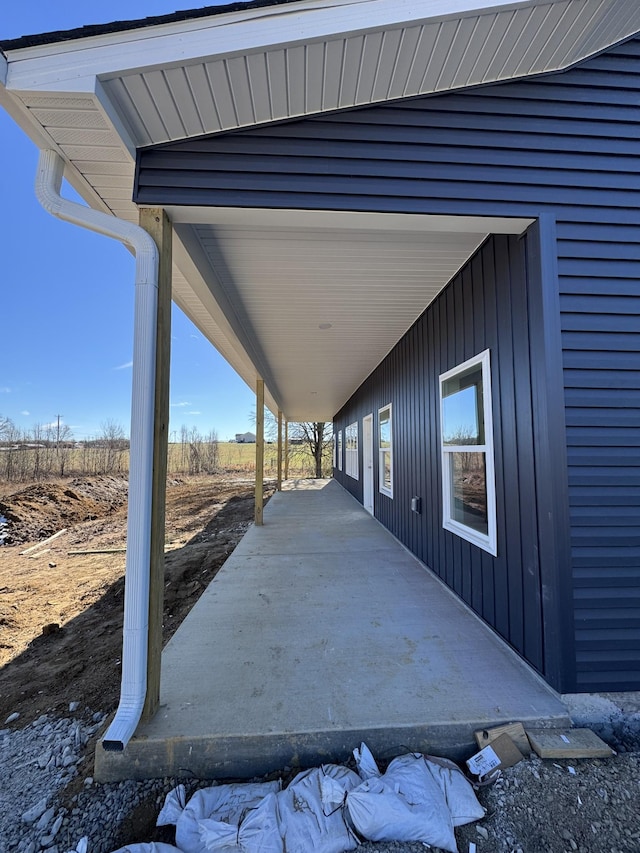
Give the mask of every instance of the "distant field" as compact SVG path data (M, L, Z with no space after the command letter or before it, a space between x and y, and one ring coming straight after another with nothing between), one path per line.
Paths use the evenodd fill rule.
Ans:
M224 471L238 471L255 472L255 466L256 444L241 444L229 442L218 442L218 467ZM170 473L186 473L189 469L189 458L190 450L189 445L183 445L178 442L169 446L168 469ZM265 474L269 475L272 471L275 476L277 464L277 448L273 445L265 445Z
M59 477L127 474L129 466L129 450L118 447L85 446L43 447L22 447L3 451L0 455L0 484L35 482ZM256 445L227 442L213 443L198 439L198 441L170 443L168 453L168 475L244 472L254 476ZM314 466L311 454L302 445L289 445L289 476L314 476ZM264 461L264 474L268 478L277 476L277 444L268 442L265 446ZM324 463L324 475L329 476L331 472L331 451L328 449Z
M219 442L218 446L220 467L224 470L238 470L255 471L255 458L256 448L255 444L241 444L226 442ZM289 474L296 476L312 476L314 471L314 463L311 454L301 445L289 445ZM266 476L277 476L277 444L268 442L265 446L264 459L264 471ZM324 461L325 475L329 476L331 469L331 453L328 452Z

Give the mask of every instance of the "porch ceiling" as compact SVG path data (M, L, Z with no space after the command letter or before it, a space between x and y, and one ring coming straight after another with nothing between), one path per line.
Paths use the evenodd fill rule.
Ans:
M632 0L298 0L289 2L196 10L191 16L125 23L0 43L0 103L40 147L55 148L66 161L65 177L91 206L131 221L139 219L132 195L135 155L138 147L362 105L562 70L640 31L640 4ZM258 212L189 212L170 210L176 229L173 297L250 385L258 374L266 379L268 405L282 408L289 418L329 419L490 231L522 231L527 222L506 223L397 217L367 217L296 213L264 220Z
M471 217L448 217L332 212L173 208L167 208L174 223L178 246L176 263L185 266L190 286L197 280L201 294L210 294L231 327L231 337L238 341L266 381L273 403L292 420L330 420L487 236L490 232L521 233L532 220ZM211 317L205 310L196 320L206 336L216 339ZM182 288L174 283L174 296L181 305Z

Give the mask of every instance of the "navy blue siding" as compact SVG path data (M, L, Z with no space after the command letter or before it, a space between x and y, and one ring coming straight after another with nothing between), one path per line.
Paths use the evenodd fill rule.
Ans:
M139 158L136 201L143 203L217 205L540 217L556 230L545 246L557 245L556 267L544 256L546 296L542 299L545 325L558 323L551 313L555 296L559 322L559 345L547 334L546 359L561 361L566 435L553 432L549 441L562 441L568 458L568 505L551 507L558 525L565 510L571 521L570 565L558 564L558 611L567 613L562 591L567 581L574 600L576 689L640 689L640 610L635 607L640 591L640 449L637 438L640 418L640 154L638 99L640 95L640 40L632 40L574 69L548 77L383 105L211 138L203 138L143 152ZM455 285L443 298L432 322L445 322L455 304ZM495 586L500 578L486 578L485 599L494 596L494 608L506 606ZM419 551L419 538L408 521L400 534ZM494 308L489 292L478 306L490 324ZM487 620L497 625L505 614L484 610ZM432 441L429 426L422 440ZM549 417L559 420L551 403Z
M526 239L498 236L489 238L335 417L335 429L343 429L356 418L360 425L367 414L374 413L374 437L377 433L378 410L390 402L393 408L394 492L392 499L377 491L378 461L374 454L375 494L375 516L436 573L541 672L548 672L546 657L557 655L557 648L544 649L542 598L543 580L541 576L530 362L530 321L528 305ZM491 350L498 518L498 559L442 529L441 462L439 446L439 374L487 348ZM361 500L361 482L335 470L335 479ZM422 514L409 510L412 496L422 497Z

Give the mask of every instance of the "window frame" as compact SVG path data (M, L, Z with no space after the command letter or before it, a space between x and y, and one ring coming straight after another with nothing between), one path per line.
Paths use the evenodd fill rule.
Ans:
M345 473L350 477L356 480L359 479L358 450L358 422L356 421L345 427Z
M338 443L337 449L338 465L338 470L341 471L343 470L343 432L341 428L337 433Z
M392 499L393 497L393 420L392 403L389 403L378 409L378 463L379 471L378 482L379 492ZM382 413L388 411L389 435L389 447L384 449L381 445L381 433ZM387 452L389 456L390 487L385 486L384 475L385 469L384 456Z
M493 556L497 556L497 518L492 397L490 349L485 350L439 375L439 400L442 495L443 503L443 528L487 552ZM484 423L484 444L444 444L444 403L443 388L446 381L479 365L481 366L482 393L482 412ZM487 534L480 532L452 517L451 510L451 465L454 453L483 453L485 465L485 484L487 507Z

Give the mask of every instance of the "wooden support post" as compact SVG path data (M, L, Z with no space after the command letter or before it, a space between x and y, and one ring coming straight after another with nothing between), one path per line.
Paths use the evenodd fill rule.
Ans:
M159 253L155 399L152 493L152 511L150 557L150 580L147 679L147 691L142 719L148 719L154 715L159 705L164 589L164 547L169 408L169 387L171 324L172 248L172 226L164 210L160 208L143 208L139 214L139 223L155 240Z
M289 431L288 427L289 425L288 420L285 419L284 424L285 435L284 436L284 481L288 480L289 476Z
M263 525L263 500L264 478L264 380L258 379L256 383L256 460L255 483L255 525Z
M277 449L277 490L282 491L282 457L283 453L282 432L282 428L283 422L282 413L279 409L278 414L278 426Z

